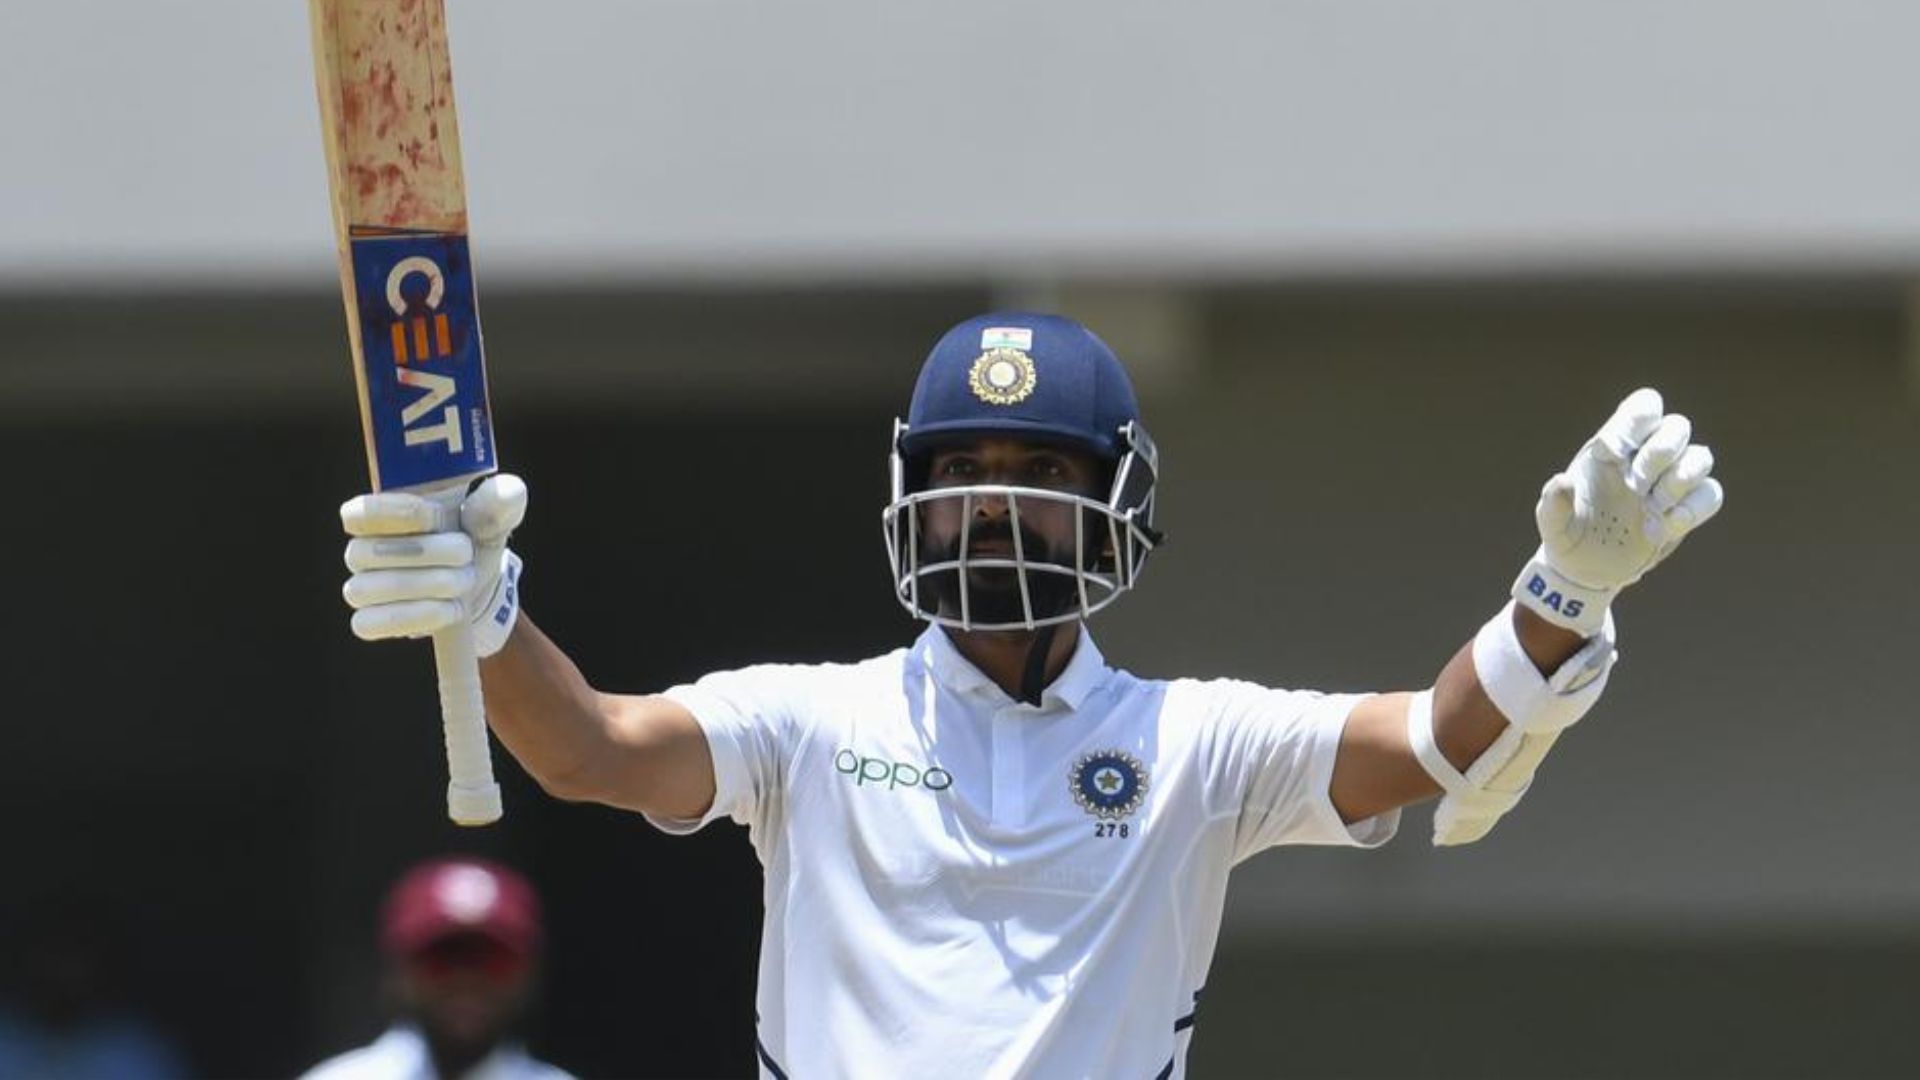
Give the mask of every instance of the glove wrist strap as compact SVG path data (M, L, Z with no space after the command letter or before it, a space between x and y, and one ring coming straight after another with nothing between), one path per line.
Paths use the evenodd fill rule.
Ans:
M1549 622L1587 638L1595 637L1605 624L1608 607L1618 589L1598 589L1579 584L1566 577L1553 567L1542 548L1525 565L1512 586L1511 595L1515 601L1527 607Z
M502 648L511 632L520 610L518 586L522 571L522 559L510 549L502 549L500 571L491 595L484 604L477 606L470 620L476 656L489 657Z

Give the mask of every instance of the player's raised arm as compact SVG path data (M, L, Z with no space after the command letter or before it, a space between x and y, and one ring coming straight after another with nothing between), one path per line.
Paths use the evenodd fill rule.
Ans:
M1563 471L1547 481L1535 511L1542 544L1512 587L1513 600L1446 664L1431 690L1378 696L1356 705L1343 735L1330 795L1344 819L1355 821L1444 792L1435 820L1435 844L1461 844L1479 839L1524 795L1542 758L1562 731L1579 719L1599 697L1617 653L1610 605L1615 596L1668 556L1691 531L1719 511L1723 497L1708 447L1692 444L1691 424L1684 415L1665 413L1659 393L1646 388L1629 395Z
M570 659L520 612L521 559L506 546L511 532L525 516L528 490L518 477L502 474L483 480L462 504L459 529L437 529L439 509L428 500L401 492L358 496L341 506L342 523L350 537L345 558L352 575L344 587L355 635L367 640L421 637L463 621L470 625L486 694L488 721L496 736L547 791L568 800L601 802L671 820L699 819L712 802L715 792L712 759L702 730L684 707L663 697L604 694L594 690Z

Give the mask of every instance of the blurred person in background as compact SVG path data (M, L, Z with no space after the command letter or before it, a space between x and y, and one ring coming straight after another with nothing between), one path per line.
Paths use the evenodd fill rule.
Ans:
M408 871L389 892L382 913L382 946L387 966L385 988L394 1023L373 1043L325 1061L305 1074L307 1080L570 1080L569 1073L531 1058L518 1041L532 997L544 938L537 895L524 877L502 865L478 859L454 858L426 862Z
M165 1080L189 1074L172 1043L142 1017L118 1000L121 988L115 948L105 920L79 909L62 907L31 928L20 956L21 993L16 1008L0 1008L0 1078L32 1078L36 1080Z

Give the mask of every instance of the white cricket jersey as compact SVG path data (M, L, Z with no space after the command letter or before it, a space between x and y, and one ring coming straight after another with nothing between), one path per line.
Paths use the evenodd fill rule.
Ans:
M571 1074L532 1058L518 1045L502 1045L457 1078L439 1077L422 1034L412 1027L397 1024L385 1032L375 1042L324 1061L303 1075L301 1080L574 1080Z
M654 821L669 832L690 832L723 815L745 824L765 871L765 917L758 982L758 1048L763 1076L812 1080L829 1077L1181 1077L1186 1049L1219 930L1230 867L1264 848L1282 844L1381 845L1396 831L1398 812L1344 826L1328 791L1342 725L1359 696L1276 690L1236 681L1146 680L1108 667L1083 627L1072 659L1037 707L1015 701L957 652L943 630L930 627L911 647L853 665L770 665L717 674L666 692L695 715L711 744L717 796L701 821Z

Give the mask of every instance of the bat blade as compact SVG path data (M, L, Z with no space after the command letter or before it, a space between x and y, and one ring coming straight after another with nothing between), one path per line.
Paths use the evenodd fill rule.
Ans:
M341 275L374 488L425 489L473 479L496 468L480 329L467 236L468 219L442 0L310 0L318 82Z
M467 231L467 213L443 0L309 0L319 100L350 345L373 489L415 491L438 500L450 515L446 528L457 528L457 508L470 481L497 469ZM463 625L434 635L450 776L449 815L461 824L485 824L501 816L499 790L492 777L478 672L469 630Z

